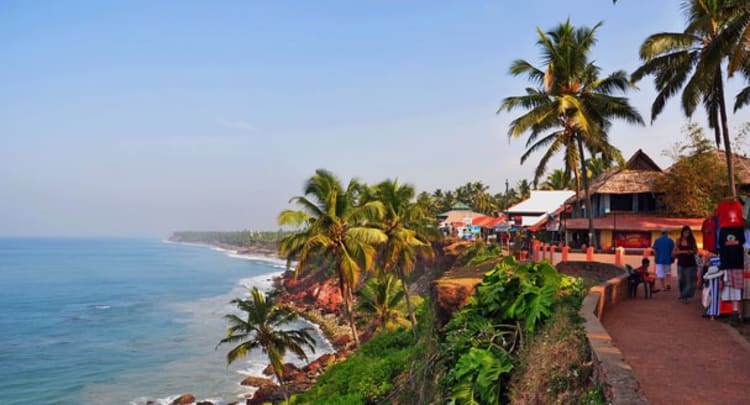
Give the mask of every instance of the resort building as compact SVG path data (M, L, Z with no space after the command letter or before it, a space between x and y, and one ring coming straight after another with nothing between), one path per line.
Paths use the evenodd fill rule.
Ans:
M624 168L613 168L594 178L590 185L595 236L599 242L598 246L604 250L619 247L638 249L652 246L654 241L666 227L669 231L670 237L677 237L681 227L686 225L690 227L696 239L698 246L702 246L701 226L704 218L677 218L666 215L659 205L659 198L663 193L657 187L657 180L666 174L646 153L639 149L627 162ZM579 202L574 196L566 202L570 207L570 217L563 220L569 246L578 247L587 241L588 227L584 195L581 193ZM739 180L737 187L740 192L750 192L750 159L735 155L735 171ZM717 151L715 156L723 161L725 154L721 151Z
M517 228L523 228L533 232L543 230L550 232L550 240L557 242L560 229L560 220L565 201L574 196L575 192L567 190L546 191L540 190L532 190L529 198L511 207L507 211L508 221Z

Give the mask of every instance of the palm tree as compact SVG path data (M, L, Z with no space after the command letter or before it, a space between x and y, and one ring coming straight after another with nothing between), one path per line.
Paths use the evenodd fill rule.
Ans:
M718 148L723 140L727 167L730 195L736 197L733 162L726 110L723 65L727 61L730 72L750 70L747 66L746 49L750 34L747 27L750 20L747 3L733 0L687 0L682 2L682 8L687 18L685 31L677 33L659 33L649 36L641 46L640 57L645 63L632 74L632 80L637 81L648 75L653 75L658 93L652 105L652 123L661 112L668 99L682 90L681 105L686 116L690 117L701 102L708 116L709 127L714 129L715 140ZM743 91L738 95L735 110L743 105L750 94Z
M414 269L418 255L431 258L433 252L428 238L437 234L434 224L434 220L426 214L420 205L412 203L415 191L413 186L400 184L395 180L385 180L374 187L371 195L385 206L385 213L382 223L382 229L388 238L382 249L383 269L386 273L392 273L400 279L409 316L415 338L417 334L417 325L409 294L409 287L407 281L407 277Z
M284 307L278 306L255 287L250 292L250 300L235 299L230 302L243 312L244 317L232 314L225 315L225 319L229 322L227 336L218 343L217 347L223 344L242 342L227 353L227 366L239 358L243 358L251 351L258 348L267 355L282 390L283 397L287 400L287 395L283 385L284 377L283 359L287 351L291 351L299 358L307 361L307 356L302 347L306 347L315 353L314 340L305 329L290 330L281 328L297 319L297 315Z
M622 119L630 123L642 124L643 120L638 112L631 106L626 98L611 96L615 92L625 92L631 85L624 71L617 71L599 80L600 68L588 59L591 48L596 42L595 34L601 23L591 28L585 27L575 28L568 21L546 33L538 29L539 39L537 43L543 51L543 66L539 68L524 60L517 60L511 65L510 73L515 76L524 75L538 87L526 88L526 95L505 98L498 112L511 111L516 108L523 108L530 111L512 121L508 133L511 138L529 133L527 143L530 153L557 144L557 149L551 149L551 154L564 147L566 151L565 162L568 170L574 171L578 168L569 166L575 159L581 166L577 176L583 181L589 226L589 238L593 241L593 213L587 177L579 175L587 173L584 147L592 153L602 153L613 159L619 152L608 141L608 132L612 119ZM576 159L571 158L575 144L577 151Z
M570 171L562 169L555 169L548 175L545 181L541 186L541 189L546 190L567 190L571 189L572 181Z
M372 201L359 204L359 200L365 187L353 179L345 191L336 176L324 169L318 169L312 177L304 184L304 196L294 197L289 201L298 205L301 210L286 210L281 212L278 219L279 224L283 226L292 226L298 229L281 240L279 248L280 255L287 258L288 266L293 259L298 259L298 265L295 271L295 276L309 265L312 258L332 265L339 279L339 286L355 344L359 348L359 340L352 306L353 300L353 289L357 287L361 273L370 269L376 253L376 246L385 242L387 238L384 232L375 227L384 214L383 203Z
M357 309L362 313L369 317L374 318L376 326L376 330L389 330L399 327L405 327L409 325L409 321L404 318L401 306L402 300L406 295L404 291L398 283L398 280L390 274L384 274L370 278L358 293L359 299L357 305Z

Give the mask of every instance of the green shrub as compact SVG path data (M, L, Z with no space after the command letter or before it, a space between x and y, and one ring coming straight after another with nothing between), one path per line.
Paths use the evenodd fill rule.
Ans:
M296 396L292 404L362 404L374 402L381 400L387 395L394 390L394 382L398 376L410 367L410 362L419 348L415 346L412 333L408 330L402 329L375 336L361 347L359 351L344 361L331 367L321 377L306 393Z
M443 380L444 388L449 394L451 404L498 404L504 396L508 380L514 365L514 353L518 348L524 334L532 334L551 314L554 305L563 302L568 304L581 300L583 291L581 280L560 274L547 262L518 264L513 257L507 257L485 274L482 282L476 288L476 293L461 310L455 313L445 329L446 334L443 349L452 367Z

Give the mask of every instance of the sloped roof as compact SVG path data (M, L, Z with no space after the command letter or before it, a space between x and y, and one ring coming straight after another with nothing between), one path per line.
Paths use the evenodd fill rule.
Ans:
M657 180L665 174L661 169L646 153L639 149L631 157L627 162L624 168L612 168L602 173L591 181L589 188L591 194L627 194L657 192L656 187ZM574 197L568 201L575 201ZM583 198L583 194L579 197Z
M538 213L543 213L545 214L553 212L562 206L566 200L575 194L575 191L565 190L556 190L552 191L540 190L532 190L529 198L511 207L507 210L509 214Z
M662 170L642 149L638 149L631 157L627 162L624 168L628 170L647 171L652 171L661 172Z

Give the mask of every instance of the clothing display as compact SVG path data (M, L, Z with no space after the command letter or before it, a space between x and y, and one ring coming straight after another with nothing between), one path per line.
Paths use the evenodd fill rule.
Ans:
M744 250L743 245L745 242L745 237L744 228L740 227L723 227L720 229L719 240L719 253L721 264L721 269L744 269Z
M703 244L703 248L712 252L717 252L717 221L716 217L711 217L704 220L702 224L701 229Z
M744 220L743 216L744 214L742 205L739 201L731 199L733 200L726 200L719 202L716 212L716 214L719 218L719 228L725 228L744 227Z

